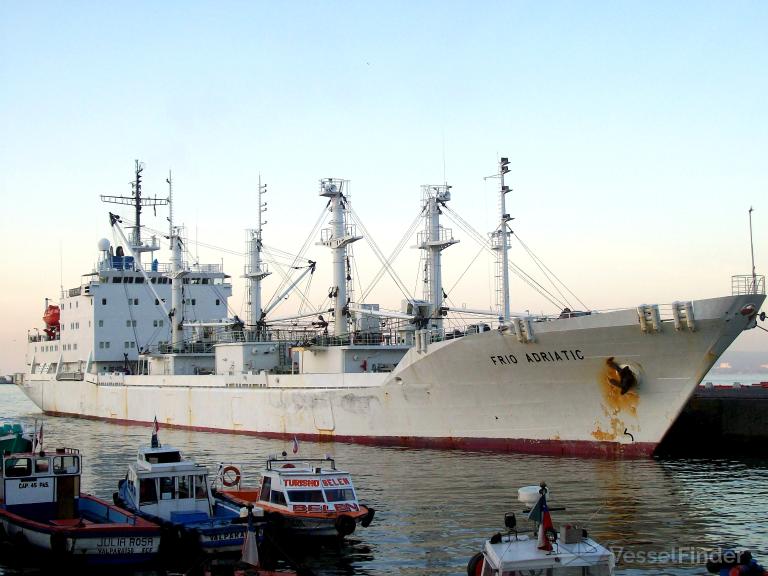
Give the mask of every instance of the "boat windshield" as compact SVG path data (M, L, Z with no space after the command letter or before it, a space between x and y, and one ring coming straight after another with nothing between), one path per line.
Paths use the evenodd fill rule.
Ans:
M31 475L31 458L9 458L5 460L5 477L22 477Z
M157 503L157 497L156 484L154 478L140 479L140 496L139 503L144 504Z
M181 462L181 455L179 451L175 450L174 451L158 452L146 454L145 458L148 462L152 464L175 463Z
M290 502L325 502L322 491L320 490L291 490L287 491Z
M351 501L355 500L354 490L347 488L345 489L325 489L325 495L328 502Z

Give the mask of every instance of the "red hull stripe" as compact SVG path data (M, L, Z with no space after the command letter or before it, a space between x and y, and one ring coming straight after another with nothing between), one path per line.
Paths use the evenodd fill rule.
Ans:
M164 427L204 432L227 433L256 436L274 439L292 440L294 436L301 440L320 442L340 442L380 446L402 446L418 448L451 449L475 451L484 451L565 456L577 456L607 458L650 458L658 443L640 442L629 444L601 441L569 440L543 440L496 438L379 436L365 436L287 433L234 430L163 423ZM153 425L150 421L110 418L51 411L44 411L48 415L107 421L115 424L132 425Z

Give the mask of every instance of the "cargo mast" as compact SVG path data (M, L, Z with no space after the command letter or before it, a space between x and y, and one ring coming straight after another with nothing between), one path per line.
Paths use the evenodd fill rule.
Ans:
M330 227L323 230L321 234L321 244L331 248L333 252L333 272L334 284L330 290L330 296L334 301L334 335L338 337L348 334L349 306L347 291L347 282L351 280L351 276L347 272L347 245L362 238L355 235L354 227L346 222L348 198L344 195L349 186L349 181L339 179L327 178L320 181L320 195L329 198L329 205L331 214Z

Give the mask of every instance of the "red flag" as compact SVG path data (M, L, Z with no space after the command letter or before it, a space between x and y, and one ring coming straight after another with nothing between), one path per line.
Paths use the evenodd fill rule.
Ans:
M155 415L152 433L151 444L151 448L159 448L159 441L158 437L159 425Z
M546 501L545 495L542 495L540 499L541 503L541 512L542 518L539 526L538 541L537 545L539 549L547 551L552 551L553 547L549 537L550 534L556 534L549 510Z
M33 445L33 452L42 451L43 447L43 423L41 422L39 429L36 433L34 438Z
M299 444L298 440L296 436L294 436L293 441L293 446L292 450L293 454L296 454L298 452L299 448Z

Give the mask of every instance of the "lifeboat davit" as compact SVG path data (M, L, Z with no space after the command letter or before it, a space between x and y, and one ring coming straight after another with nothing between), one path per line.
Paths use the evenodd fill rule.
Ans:
M59 306L53 305L48 305L45 311L43 316L43 320L47 326L52 327L56 327L59 325L60 315L60 310Z

